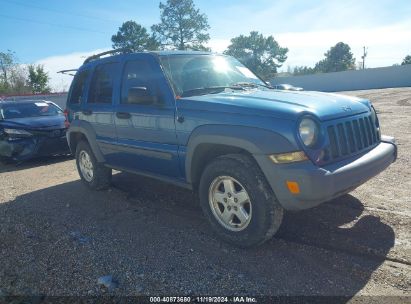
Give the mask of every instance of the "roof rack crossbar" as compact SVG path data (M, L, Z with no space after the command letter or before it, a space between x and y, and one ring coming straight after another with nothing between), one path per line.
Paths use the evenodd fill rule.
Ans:
M92 61L100 58L103 56L111 54L121 53L125 53L130 52L130 50L126 48L118 48L120 49L115 49L107 51L93 55L89 57L85 60L83 64L85 64Z

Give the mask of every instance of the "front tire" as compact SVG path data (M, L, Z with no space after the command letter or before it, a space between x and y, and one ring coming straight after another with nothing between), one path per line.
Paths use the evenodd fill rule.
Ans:
M94 190L102 190L108 188L110 184L112 175L112 170L106 167L102 164L98 163L88 143L84 141L78 143L76 150L76 163L79 174L84 184L90 188Z
M200 182L199 189L200 203L204 213L217 235L224 240L239 247L247 247L259 245L271 238L277 231L281 224L283 216L283 209L279 203L261 171L255 161L247 156L234 154L221 156L212 161L203 172Z

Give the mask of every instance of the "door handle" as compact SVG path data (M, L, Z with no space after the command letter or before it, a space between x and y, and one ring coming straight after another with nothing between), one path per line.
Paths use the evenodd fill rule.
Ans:
M117 118L122 119L129 119L131 118L131 114L127 112L116 112L116 114Z
M88 109L86 110L82 110L82 113L85 115L91 115L92 114L92 110Z

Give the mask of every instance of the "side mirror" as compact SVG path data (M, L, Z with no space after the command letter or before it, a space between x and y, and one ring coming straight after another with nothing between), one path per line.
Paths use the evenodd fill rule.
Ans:
M158 102L158 100L157 96L154 96L150 94L149 90L145 87L141 86L142 87L133 87L129 88L128 93L128 98L127 102L130 104L140 104L145 105L154 104Z

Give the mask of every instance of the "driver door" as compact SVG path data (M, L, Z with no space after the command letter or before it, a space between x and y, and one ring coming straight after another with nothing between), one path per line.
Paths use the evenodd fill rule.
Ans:
M117 155L117 163L119 167L124 167L139 172L176 178L181 178L178 159L178 147L175 128L175 109L174 98L158 63L151 54L135 54L126 57L123 65L120 103L116 107L114 118L117 134L117 144L119 148Z

